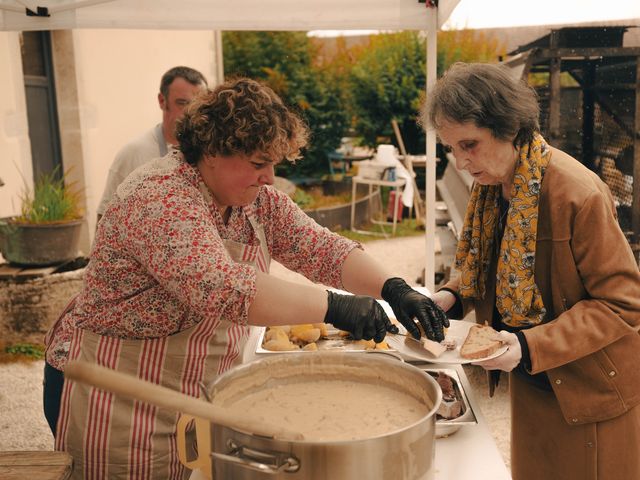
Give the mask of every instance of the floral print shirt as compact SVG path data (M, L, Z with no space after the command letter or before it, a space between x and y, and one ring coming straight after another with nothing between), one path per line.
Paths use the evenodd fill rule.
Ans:
M197 169L183 161L180 153L175 152L135 170L119 188L99 224L82 288L72 308L64 314L48 341L47 362L61 371L65 364L74 327L86 329L100 335L129 339L155 338L170 335L187 329L202 321L215 321L220 317L246 325L249 308L256 294L256 272L253 266L232 261L222 242L228 240L255 246L260 243L247 217L247 210L251 209L264 230L271 257L314 282L337 288L343 288L341 281L342 266L348 254L359 245L320 226L303 212L287 195L269 186L262 187L254 203L247 207L234 207L226 224L218 210L203 192L207 189Z

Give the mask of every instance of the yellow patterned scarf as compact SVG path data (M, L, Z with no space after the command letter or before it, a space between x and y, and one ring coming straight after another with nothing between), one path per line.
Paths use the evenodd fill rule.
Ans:
M545 310L540 292L534 281L534 273L538 216L538 204L542 180L552 152L541 135L536 135L531 144L520 146L505 228L500 247L497 269L496 296L496 306L506 324L516 327L522 327L540 324L544 317ZM500 194L501 186L475 184L467 208L463 229L457 248L455 265L460 273L459 295L469 298L484 298L487 278L498 222Z

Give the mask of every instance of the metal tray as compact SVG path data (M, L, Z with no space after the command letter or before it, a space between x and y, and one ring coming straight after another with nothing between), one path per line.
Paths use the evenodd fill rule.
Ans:
M359 352L396 352L391 347L387 350L365 350L364 346L351 339L341 336L338 329L328 327L328 335L325 339L324 337L315 342L319 350L324 351ZM276 354L299 353L313 353L313 351L296 350L288 351L274 351L265 349L262 347L266 331L266 327L260 327L261 331L257 341L256 350L256 354Z
M477 419L462 385L457 371L453 369L425 367L417 367L436 378L439 371L447 375L453 380L454 392L458 400L462 401L462 414L456 418L448 420L446 419L436 419L436 438L442 438L451 435L459 430L462 426L469 425L474 425L478 423Z

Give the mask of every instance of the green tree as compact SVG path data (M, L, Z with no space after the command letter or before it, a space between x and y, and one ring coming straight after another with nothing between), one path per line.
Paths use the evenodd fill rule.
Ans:
M242 75L262 80L274 89L286 103L298 111L306 119L311 131L311 140L303 160L295 165L283 161L278 170L278 174L286 176L319 176L328 172L326 153L338 146L348 121L339 91L339 86L332 82L330 72L314 63L319 47L303 32L223 32L223 47L225 62L225 73L226 77Z
M480 31L466 29L464 30L456 30L442 31L438 32L438 62L437 67L438 75L442 75L454 62L471 62L492 63L498 61L499 57L506 54L506 45L502 43L493 35Z
M355 128L366 144L374 146L381 141L396 143L391 124L392 118L398 121L406 148L411 153L424 153L424 134L416 122L418 111L424 99L426 76L426 40L420 32L407 31L396 33L371 36L367 47L355 53L356 61L350 72ZM495 62L506 49L493 36L470 30L438 32L438 74L442 74L451 64L458 61L473 62Z
M425 88L425 72L426 58L424 41L417 32L407 31L398 33L371 36L368 48L363 50L351 72L351 82L355 116L355 128L363 138L365 144L375 146L381 137L386 137L388 141L393 139L391 120L395 118L399 123L407 149L411 152L418 151L421 144L424 149L424 140L415 121L422 93Z

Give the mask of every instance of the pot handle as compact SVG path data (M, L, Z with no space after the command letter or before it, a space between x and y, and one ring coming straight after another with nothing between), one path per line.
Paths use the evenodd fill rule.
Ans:
M384 350L366 350L365 353L368 354L375 354L388 356L393 358L401 362L401 363L405 363L405 361L403 357L397 353L392 351Z
M177 423L177 442L178 456L181 463L191 470L199 469L202 474L209 480L213 480L212 473L212 466L210 454L211 450L210 423L206 420L186 414L182 414ZM193 460L188 460L186 432L192 420L194 422L196 437L196 445L197 457Z
M228 454L212 452L211 455L214 459L234 464L242 468L246 468L268 474L276 475L282 472L291 473L296 473L300 468L300 461L290 453L284 452L268 451L264 451L238 444L230 438L227 442Z

